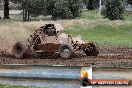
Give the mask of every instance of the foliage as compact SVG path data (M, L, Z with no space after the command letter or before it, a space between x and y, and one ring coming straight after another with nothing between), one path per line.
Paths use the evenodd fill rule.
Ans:
M102 15L106 18L110 18L108 19L113 20L124 19L124 18L123 14L125 10L124 5L124 1L122 0L110 0L112 1L106 0L106 4L105 9L102 10Z
M21 0L9 0L10 2L17 3L21 3L23 1Z
M21 10L22 8L22 0L9 0L9 2L11 2L9 5L10 10L15 9Z
M52 15L53 19L63 19L72 18L73 15L72 14L68 6L68 1L66 0L56 0L56 2L55 2L53 11Z
M73 16L73 17L77 17L81 15L82 11L81 10L81 5L82 1L80 0L68 0L69 4L68 6Z
M27 9L29 11L30 15L38 16L39 15L46 15L46 0L23 0L23 9Z
M45 15L51 15L53 19L66 19L73 18L77 17L81 15L81 0L24 0L23 3L23 9L27 9L28 10L30 15L36 15L34 16Z
M55 19L66 19L73 18L77 17L81 15L81 0L55 0L54 5L51 5L55 7L52 8L52 14L51 14L54 20Z
M55 5L56 0L47 0L47 5L46 3L47 7L47 13L48 15L52 15L53 13L54 8L55 9L54 3Z
M99 0L83 0L83 3L87 6L85 7L89 10L92 10L99 7Z

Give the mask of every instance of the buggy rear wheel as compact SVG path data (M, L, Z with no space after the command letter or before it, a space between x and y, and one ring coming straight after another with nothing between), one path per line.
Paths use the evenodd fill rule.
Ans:
M62 58L67 59L72 57L73 53L73 52L70 46L66 45L61 45L59 49L59 53Z
M14 56L17 58L22 58L26 56L26 52L27 48L26 50L27 47L25 46L27 45L21 42L18 42L14 44L13 49L12 51Z
M98 56L99 52L95 44L93 43L88 43L87 47L84 49L85 54L88 56Z

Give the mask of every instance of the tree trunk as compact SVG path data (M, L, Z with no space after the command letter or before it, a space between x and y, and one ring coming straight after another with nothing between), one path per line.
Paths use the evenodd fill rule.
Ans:
M4 19L10 19L9 14L9 1L8 0L4 0Z
M27 19L27 10L25 9L23 9L23 21L26 21Z
M23 21L28 21L28 11L26 7L25 8L25 4L23 0L22 0L22 4L23 14Z
M27 14L27 21L31 20L30 19L30 14L28 9Z
M30 17L29 11L25 8L23 8L23 21L29 21Z
M23 9L23 21L27 20L25 18L25 9Z
M28 10L27 9L23 9L23 21L29 21L30 19L30 14Z

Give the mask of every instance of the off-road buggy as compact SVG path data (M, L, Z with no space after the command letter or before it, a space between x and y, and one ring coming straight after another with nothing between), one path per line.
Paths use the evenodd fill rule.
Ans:
M39 53L59 53L59 55L63 58L70 58L78 52L83 52L88 56L97 56L99 53L97 49L97 46L92 42L87 43L83 42L80 43L77 39L73 38L71 35L67 35L63 33L60 32L63 30L59 29L61 27L57 27L61 25L56 24L45 24L45 25L36 30L27 40L26 42L20 42L20 41L14 44L13 49L13 55L17 58L22 58L27 55L27 54L32 52Z

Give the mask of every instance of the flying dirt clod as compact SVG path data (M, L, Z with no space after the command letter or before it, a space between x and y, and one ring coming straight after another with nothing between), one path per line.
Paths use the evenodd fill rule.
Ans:
M83 52L84 53L88 56L96 56L100 53L99 52L97 48L96 44L95 44L92 42L87 42L89 43L84 42L78 37L74 37L74 38L70 35L68 35L61 32L64 30L62 26L59 24L45 24L45 25L36 30L27 40L27 41L24 42L20 41L15 43L13 47L13 55L17 58L22 58L27 55L27 54L32 52L39 53L59 53L59 55L63 58L72 58L72 56L79 52L79 53Z

